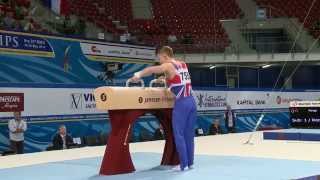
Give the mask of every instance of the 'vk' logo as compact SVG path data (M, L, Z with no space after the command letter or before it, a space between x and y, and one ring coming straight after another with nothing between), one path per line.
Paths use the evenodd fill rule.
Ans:
M74 109L81 109L83 104L83 94L81 93L75 93L71 94L71 108Z
M201 107L204 105L204 95L202 94L200 94L197 96L198 100L198 106Z

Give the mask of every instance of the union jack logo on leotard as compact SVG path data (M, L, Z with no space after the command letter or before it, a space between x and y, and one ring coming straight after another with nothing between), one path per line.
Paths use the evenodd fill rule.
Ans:
M191 95L192 86L191 85L191 79L186 63L179 61L177 61L172 62L172 63L175 68L176 73L175 76L171 79L167 80L167 83L169 88L175 95L177 99L182 97L186 97Z

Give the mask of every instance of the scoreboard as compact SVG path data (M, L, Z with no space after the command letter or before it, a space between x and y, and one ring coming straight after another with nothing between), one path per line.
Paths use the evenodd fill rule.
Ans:
M319 128L320 130L320 101L292 101L294 102L290 102L290 106L289 108L290 112L290 116L291 126L294 128Z

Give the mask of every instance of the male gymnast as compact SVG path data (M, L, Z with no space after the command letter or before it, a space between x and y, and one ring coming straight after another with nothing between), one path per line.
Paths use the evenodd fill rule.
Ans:
M168 87L175 96L175 103L173 109L172 120L173 126L173 130L175 142L180 161L180 170L183 171L187 169L192 169L194 162L194 128L196 121L197 117L197 113L196 104L191 92L192 91L191 80L187 66L185 62L179 61L174 58L173 51L171 47L165 46L158 51L157 55L160 60L160 65L153 66L145 68L141 71L134 73L134 76L130 79L133 81L137 81L143 77L149 76L153 74L159 74L164 73Z

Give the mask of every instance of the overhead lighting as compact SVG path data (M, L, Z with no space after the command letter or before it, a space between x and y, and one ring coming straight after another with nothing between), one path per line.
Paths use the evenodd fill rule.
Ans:
M209 68L209 69L213 69L217 67L215 65L211 65Z
M262 66L263 69L271 67L271 65L269 64Z

